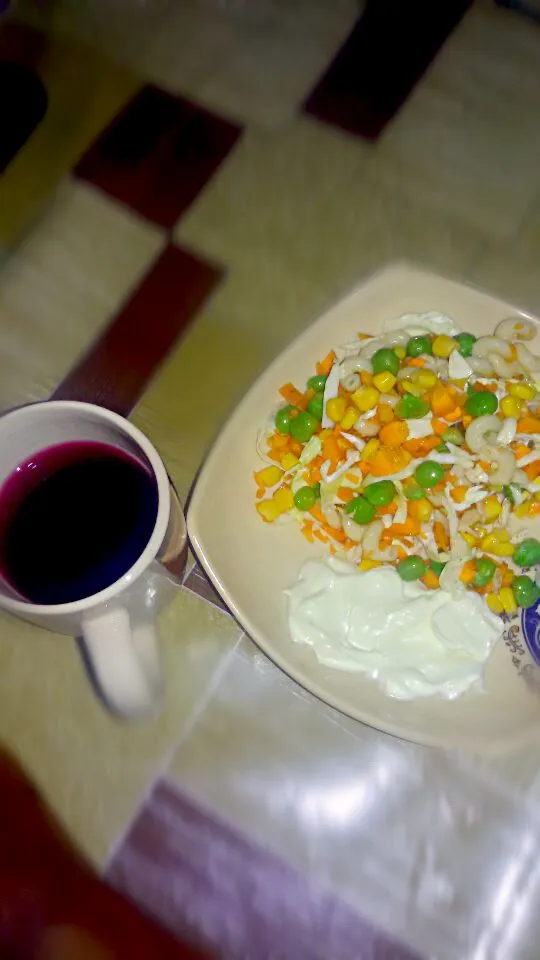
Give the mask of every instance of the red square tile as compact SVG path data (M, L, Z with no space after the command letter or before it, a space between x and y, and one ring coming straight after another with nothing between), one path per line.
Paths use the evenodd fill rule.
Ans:
M325 74L306 101L305 111L324 122L371 141L375 141L403 104L443 44L471 5L471 0L367 0L365 11Z
M214 174L240 136L242 128L209 112L189 101L152 86L145 86L80 160L75 170L77 176L87 181L128 206L150 221L168 229L172 227Z
M84 401L104 406L126 417L142 394L148 381L181 334L193 319L201 305L223 276L223 270L172 244L167 246L130 298L89 351L56 389L51 398Z

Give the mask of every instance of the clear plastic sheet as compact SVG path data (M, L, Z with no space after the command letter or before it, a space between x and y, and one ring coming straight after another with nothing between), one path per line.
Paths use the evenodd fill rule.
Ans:
M182 748L172 769L180 787L259 844L279 854L313 882L343 899L379 931L432 960L537 960L540 929L540 782L537 746L493 759L429 748L399 740L348 719L321 703L284 676L266 657L245 641L242 656L236 656L189 741Z

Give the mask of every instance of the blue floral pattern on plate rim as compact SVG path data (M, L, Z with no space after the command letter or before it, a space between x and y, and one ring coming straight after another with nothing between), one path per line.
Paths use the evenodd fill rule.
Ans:
M511 615L502 614L502 619L504 623L503 638L505 644L509 651L514 667L530 688L540 695L540 603L534 606Z

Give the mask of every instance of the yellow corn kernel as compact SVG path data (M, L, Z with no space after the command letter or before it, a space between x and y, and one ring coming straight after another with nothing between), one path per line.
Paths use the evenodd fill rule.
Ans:
M420 369L415 379L418 384L425 390L431 389L438 383L438 378L433 371Z
M369 386L367 387L361 387L354 392L351 397L352 400L360 412L366 412L375 407L379 399L380 393L373 387Z
M513 510L513 515L521 520L529 515L529 501L525 501Z
M455 349L459 346L456 340L446 335L442 334L435 338L432 345L432 351L435 356L441 358L448 358L453 351Z
M489 532L490 534L495 540L503 542L508 542L510 539L510 534L508 530L504 528L499 527Z
M289 488L283 488L283 487L276 491L272 499L277 506L281 514L288 511L294 506L294 498L292 492Z
M465 541L472 549L476 544L476 538L471 534L467 532L460 532L461 536Z
M533 386L520 381L519 383L509 383L507 387L508 392L511 396L527 401L533 400L536 395L536 391Z
M277 466L269 466L259 471L254 475L258 486L264 488L269 488L275 486L280 481L282 474L282 470Z
M425 392L425 389L416 382L406 379L400 381L400 385L403 391L403 392L412 394L413 395L419 397Z
M270 523L274 522L282 513L277 503L276 503L273 498L258 503L255 507L265 522Z
M348 430L352 428L358 419L359 413L357 409L353 406L347 406L345 413L340 422L341 427L345 430Z
M318 435L319 439L320 439L321 443L324 443L325 439L333 433L332 429L326 428L320 431Z
M361 454L361 459L363 462L367 462L372 459L374 455L380 446L380 442L377 438L373 438L368 441Z
M327 401L326 408L326 413L330 420L335 423L339 423L346 412L347 406L347 400L343 397L336 397Z
M510 543L498 543L496 547L492 548L491 553L496 556L501 557L512 557L514 553L515 549L514 545Z
M383 402L379 404L377 411L378 420L382 424L388 423L394 419L394 411L392 406L389 403Z
M414 510L417 520L421 522L427 522L431 517L433 510L432 504L427 499L423 498L415 502Z
M404 359L406 355L406 349L400 346L395 346L393 349L395 353L401 361L402 360Z
M503 608L503 611L509 614L513 614L517 612L517 605L511 587L503 587L498 594L498 598L500 601Z
M511 543L501 541L492 533L482 539L481 545L481 549L498 557L512 557L515 547Z
M497 546L499 542L493 534L488 535L483 537L481 541L481 549L491 552L492 547Z
M501 411L505 417L519 418L521 414L524 404L522 400L513 396L506 396L501 399L500 406Z
M363 572L366 572L381 565L381 561L372 560L366 557L358 564L358 569Z
M293 453L289 452L284 455L281 459L280 463L282 468L286 471L291 469L298 464L299 460Z
M534 498L536 501L540 501L540 491L534 494Z
M494 594L488 594L486 598L488 606L492 613L499 614L503 612L504 608L502 603L498 596Z
M389 371L383 371L373 376L373 385L382 393L387 393L391 391L396 383L396 377Z
M502 508L499 501L495 495L490 495L487 499L483 501L483 508L484 518L486 522L490 523L497 519L500 516Z

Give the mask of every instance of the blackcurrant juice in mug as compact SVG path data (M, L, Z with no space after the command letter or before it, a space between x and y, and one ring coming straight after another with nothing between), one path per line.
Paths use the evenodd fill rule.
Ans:
M103 590L124 575L134 564L146 547L155 525L158 508L157 484L150 470L123 450L100 442L77 441L53 445L34 454L16 468L0 487L0 572L4 579L23 599L36 604L60 604L79 600Z

